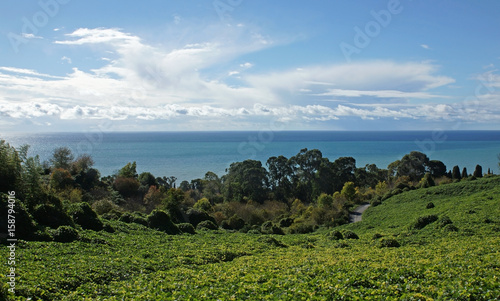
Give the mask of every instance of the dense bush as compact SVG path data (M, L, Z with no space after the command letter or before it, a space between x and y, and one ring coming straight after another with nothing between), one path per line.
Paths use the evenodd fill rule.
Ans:
M435 207L434 203L430 202L426 205L426 209L431 209Z
M359 236L354 232L350 230L344 230L343 233L343 237L346 239L359 239Z
M79 225L84 229L88 229L96 231L99 231L103 229L103 224L96 214L89 205L88 203L77 203L79 204L74 204L69 207L68 212L73 219L74 222Z
M445 227L445 226L453 223L449 217L445 215L443 216L442 216L438 219L437 224L438 227L441 228Z
M327 234L327 238L331 240L339 240L344 238L343 234L339 231L338 230L334 230L332 231Z
M194 228L192 224L188 223L180 223L182 224L178 224L177 226L182 233L195 234L196 234L195 228Z
M78 239L79 236L77 231L73 228L69 226L59 226L52 234L52 236L55 242L71 242Z
M122 214L118 220L127 223L135 223L140 224L146 226L148 226L148 224L147 220L138 213L134 212L135 213L127 213L129 212Z
M206 211L200 209L190 208L186 213L187 221L193 225L195 227L200 223L204 221L210 221L215 224L215 219L209 215Z
M311 233L315 231L315 229L314 225L305 222L301 222L299 223L293 223L288 229L289 233L292 234L302 234Z
M236 215L233 215L232 217L227 220L225 220L221 223L221 227L224 229L231 230L238 230L242 229L245 225L245 221L241 218Z
M289 227L293 224L294 220L293 218L287 217L288 218L284 218L280 219L279 224L280 227Z
M31 239L36 231L36 224L33 219L33 218L28 212L21 201L15 198L14 207L16 224L15 233L18 238L26 239ZM0 216L0 226L2 230L8 228L7 214L9 207L8 199L8 195L4 193L0 193L0 209L2 213ZM4 231L7 232L7 230Z
M74 224L71 218L62 208L47 204L43 204L35 207L33 214L34 219L40 224L53 228L57 228L60 226L73 226Z
M198 230L218 230L218 226L213 222L209 220L206 220L199 223L196 228Z
M400 243L395 239L391 238L385 238L381 240L379 244L379 247L383 248L384 247L400 247Z
M179 234L180 232L179 228L173 223L170 217L166 212L159 210L154 210L151 214L147 216L147 219L148 227L161 231L163 231L171 235Z
M412 229L421 229L439 219L438 218L436 215L425 215L427 216L422 216L417 218L417 219L411 226Z
M266 234L273 234L284 235L284 233L282 229L278 226L274 224L270 221L266 221L268 222L263 223L261 227L261 233Z

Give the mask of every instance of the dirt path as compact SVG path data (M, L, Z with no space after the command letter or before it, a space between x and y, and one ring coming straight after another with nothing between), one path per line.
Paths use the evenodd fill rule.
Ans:
M350 213L349 218L349 222L352 223L358 222L362 220L362 214L370 205L368 202L357 207L354 211Z

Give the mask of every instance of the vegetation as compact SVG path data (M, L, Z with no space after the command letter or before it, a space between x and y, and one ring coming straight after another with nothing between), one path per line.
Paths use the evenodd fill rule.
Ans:
M203 179L185 182L176 189L175 177L155 177L149 173L137 174L135 162L126 164L116 175L101 177L89 155L75 158L66 148L57 149L52 160L42 164L37 157L26 157L27 147L15 149L0 140L0 163L1 173L0 210L8 211L8 191L16 190L17 251L22 255L15 264L21 276L16 279L16 295L7 292L6 273L1 273L0 300L80 300L85 299L118 300L251 299L256 297L273 300L321 299L408 300L498 300L500 289L498 278L500 262L500 177L482 173L482 168L476 167L473 175L461 174L458 166L447 172L443 162L428 159L423 153L413 152L381 169L372 164L358 169L353 158L345 157L330 161L317 150L304 149L290 159L281 156L269 158L265 168L260 161L234 162L222 178L208 171ZM376 205L366 211L361 222L347 225L349 209L367 200ZM0 226L7 230L7 222L4 215L0 220ZM7 259L8 248L3 245L0 255Z

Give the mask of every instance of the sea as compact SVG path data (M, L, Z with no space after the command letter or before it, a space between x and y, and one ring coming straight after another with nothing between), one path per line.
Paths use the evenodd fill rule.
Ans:
M323 155L333 161L340 157L355 157L357 167L362 167L368 164L375 164L380 168L386 168L392 162L413 151L423 152L432 160L441 160L450 171L453 166L466 167L469 173L473 172L477 164L481 165L485 173L489 167L497 175L500 171L498 166L500 150L500 131L305 131L221 131L219 132L99 132L14 134L0 135L0 139L4 139L13 146L18 147L24 144L30 145L29 156L39 155L42 162L50 159L55 148L63 146L69 147L76 157L83 154L90 154L102 176L114 174L129 162L136 161L138 173L149 171L156 177L175 176L178 183L204 177L209 170L220 176L225 174L231 163L250 159L262 161L264 166L269 157L282 155L289 158L295 155L302 149L319 149Z

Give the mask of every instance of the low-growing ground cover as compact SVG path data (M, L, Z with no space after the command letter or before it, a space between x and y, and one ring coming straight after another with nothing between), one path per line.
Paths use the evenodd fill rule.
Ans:
M500 300L500 176L406 192L393 197L366 211L361 222L330 229L323 229L311 234L289 235L263 235L223 231L199 231L193 235L170 235L135 224L127 224L117 221L110 222L116 231L111 233L88 230L80 231L80 239L70 243L46 242L19 242L16 249L18 275L16 286L16 296L8 296L13 300L148 300L378 300ZM423 219L430 222L422 227L413 227L420 217L433 215L437 218ZM346 239L347 230L355 232L360 239ZM7 248L2 245L1 256L7 259ZM3 273L1 280L4 290L7 282ZM332 235L332 231L338 231L344 235ZM435 204L433 208L426 208L429 202Z

